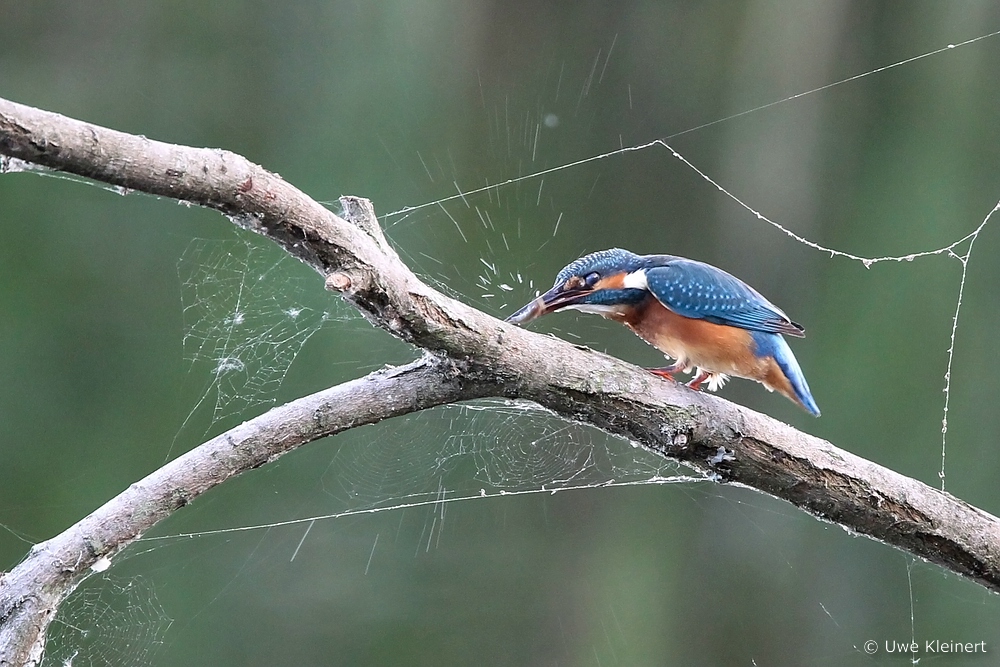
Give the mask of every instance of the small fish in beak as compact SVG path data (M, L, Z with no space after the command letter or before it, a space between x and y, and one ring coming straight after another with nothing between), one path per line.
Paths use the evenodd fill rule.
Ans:
M504 320L507 322L517 325L522 325L536 319L544 314L544 304L540 296L530 302Z
M582 297L592 291L584 282L577 279L556 286L530 302L510 316L505 321L517 325L521 325L565 307L571 307Z

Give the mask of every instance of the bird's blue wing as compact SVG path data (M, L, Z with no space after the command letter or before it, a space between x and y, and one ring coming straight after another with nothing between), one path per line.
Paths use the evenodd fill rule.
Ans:
M662 265L649 267L645 271L648 289L665 307L682 316L755 331L804 336L804 329L792 321L778 308L744 282L722 270L701 262L680 258L671 258Z

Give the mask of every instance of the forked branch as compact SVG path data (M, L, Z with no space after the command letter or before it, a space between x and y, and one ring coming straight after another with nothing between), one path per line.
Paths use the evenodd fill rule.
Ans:
M1000 520L950 495L851 454L761 414L660 379L615 358L513 327L430 288L409 270L385 240L367 200L343 198L347 220L332 213L276 175L231 152L171 145L104 128L0 99L0 154L120 187L190 202L221 211L235 222L268 237L321 272L328 288L339 292L373 323L428 353L410 366L374 374L278 408L206 443L150 475L65 532L33 548L25 560L0 578L0 666L39 661L48 624L61 602L96 565L100 567L150 527L224 479L263 464L301 444L357 426L451 402L490 396L531 400L570 420L589 424L709 474L718 481L742 484L788 501L814 515L889 544L966 576L991 590L1000 592Z

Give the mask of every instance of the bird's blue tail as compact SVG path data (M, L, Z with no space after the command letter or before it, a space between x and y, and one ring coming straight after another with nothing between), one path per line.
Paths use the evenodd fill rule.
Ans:
M789 381L798 402L811 414L816 417L820 416L820 411L811 393L803 373L794 355L784 338L779 334L760 332L753 332L758 356L771 356L776 362Z

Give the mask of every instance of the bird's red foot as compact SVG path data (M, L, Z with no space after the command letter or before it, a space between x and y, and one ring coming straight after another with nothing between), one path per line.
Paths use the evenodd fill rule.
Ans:
M648 368L646 370L653 374L667 379L676 381L672 374L685 371L684 367L672 363L672 365L658 368Z
M711 377L711 373L701 370L697 375L686 384L686 386L692 389L696 390L700 390L702 384Z

